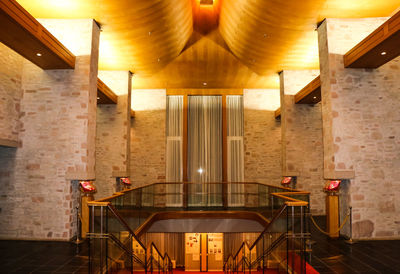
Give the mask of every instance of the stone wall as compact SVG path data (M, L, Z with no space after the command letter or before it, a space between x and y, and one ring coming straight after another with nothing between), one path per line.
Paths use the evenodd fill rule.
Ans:
M281 132L280 121L274 118L274 110L279 106L270 102L279 100L279 91L273 90L244 90L244 148L245 182L257 182L275 185L279 185L281 177Z
M5 162L1 172L10 176L1 189L0 238L32 239L56 239L69 240L75 233L75 221L76 187L71 185L71 179L81 179L94 178L94 162L96 93L99 29L93 20L41 20L42 24L64 43L62 33L68 34L76 47L70 50L77 56L75 70L43 70L25 59L23 63L22 80L23 97L21 101L21 129L19 135L21 146L14 152L8 149L2 154L0 162Z
M108 196L117 191L116 186L116 176L129 176L130 148L130 129L131 119L130 115L131 103L131 97L130 93L131 85L131 73L127 71L99 71L99 78L118 95L118 104L97 105L97 112L96 143L96 180L97 192L94 198L100 198Z
M324 186L323 171L323 151L321 105L320 103L314 105L300 104L295 104L294 99L294 95L320 74L318 70L305 70L303 71L284 71L280 73L281 99L282 150L282 174L285 176L297 176L297 188L303 190L311 192L310 199L312 214L325 214L325 195L322 190Z
M134 186L138 186L152 183L165 181L166 165L165 157L166 149L166 134L165 130L166 124L166 90L132 90L132 108L135 112L135 118L132 119L131 126L131 181Z
M372 31L384 22L386 18L370 18L354 20L332 19L327 20L318 28L322 91L322 106L324 137L324 157L325 177L350 178L350 184L344 188L349 190L347 195L342 195L343 202L353 206L353 238L398 238L400 234L400 203L398 198L400 194L400 183L396 180L400 175L400 143L396 140L400 135L400 61L399 57L376 69L344 69L343 64L343 55ZM342 219L344 214L342 207Z
M20 102L22 95L22 86L21 88L23 58L15 52L0 42L0 145L16 144L18 141L18 137L20 125L19 121L20 109Z

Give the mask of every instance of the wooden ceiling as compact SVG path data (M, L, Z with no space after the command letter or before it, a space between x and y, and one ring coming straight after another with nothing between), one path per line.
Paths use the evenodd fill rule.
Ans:
M399 6L399 0L378 1L374 0L304 0L300 2L293 0L214 0L214 6L200 6L200 0L70 0L66 1L52 0L18 0L18 2L36 18L95 18L102 26L100 49L100 70L129 70L135 73L132 88L279 88L277 71L291 69L315 69L319 67L318 58L317 34L314 30L317 23L326 17L352 18L390 16Z

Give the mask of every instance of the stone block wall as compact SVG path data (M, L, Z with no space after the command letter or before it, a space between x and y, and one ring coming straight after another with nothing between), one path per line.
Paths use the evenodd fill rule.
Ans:
M99 78L118 95L118 104L97 105L97 111L96 144L96 180L97 192L94 198L101 198L109 196L116 192L116 176L129 176L130 150L130 131L131 119L130 115L131 103L131 73L127 71L99 71Z
M22 81L22 72L23 60L24 58L0 42L0 145L15 144L18 142L18 137L20 125L19 121L20 109L20 102L22 95L22 89L21 85Z
M69 240L75 233L75 208L77 201L72 198L76 196L77 187L71 185L72 176L83 176L75 179L86 179L94 174L94 164L96 89L99 34L99 29L93 20L44 20L40 22L64 44L62 33L69 34L76 47L71 51L77 56L75 70L43 70L26 60L23 61L22 76L22 85L23 96L21 100L20 118L21 128L19 134L21 146L14 152L7 149L1 156L1 173L7 174L8 179L1 189L0 238Z
M310 199L312 214L325 214L325 195L322 190L324 186L323 171L323 150L321 104L310 105L304 104L295 104L294 95L320 74L318 70L305 70L303 71L284 71L280 73L281 99L281 115L282 137L282 172L283 176L297 176L297 188L303 190L311 192Z
M166 151L166 90L132 90L132 108L135 112L135 118L132 119L131 126L131 167L130 171L132 184L135 186L139 186L152 183L165 181L166 167L166 159L165 155Z
M343 65L343 55L371 32L384 22L387 18L370 18L366 19L328 19L318 28L322 90L322 108L324 135L324 166L326 170L325 178L333 177L344 178L348 174L351 180L349 185L344 188L349 191L340 198L353 207L353 238L398 238L400 234L400 203L398 198L400 194L400 186L397 179L400 175L400 144L397 140L400 134L400 77L400 57L396 58L377 69L345 69ZM344 213L342 208L342 219Z
M277 106L271 109L269 106L275 91L269 90L244 90L244 155L244 160L245 182L257 182L275 185L279 185L281 177L281 132L280 121L276 120L274 116L274 110ZM279 92L277 96L279 97Z

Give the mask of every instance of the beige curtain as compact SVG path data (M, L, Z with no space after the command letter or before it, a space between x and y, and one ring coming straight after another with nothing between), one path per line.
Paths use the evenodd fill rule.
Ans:
M219 205L221 196L221 185L211 184L200 184L206 182L222 182L222 101L221 96L188 96L188 178L190 183L198 183L191 186L191 193L203 193L200 195L189 196L189 205L193 206L212 205Z
M183 118L183 96L167 96L167 104L166 147L166 182L182 182L182 148ZM182 184L167 184L167 202L167 206L182 206Z
M244 182L244 147L243 138L244 132L243 109L243 96L234 95L226 97L227 117L227 160L228 158L227 168L228 182ZM244 184L230 184L228 187L228 202L230 206L244 206Z

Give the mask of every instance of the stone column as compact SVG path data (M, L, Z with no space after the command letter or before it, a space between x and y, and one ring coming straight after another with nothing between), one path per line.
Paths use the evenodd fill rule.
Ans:
M274 112L279 106L279 90L260 90L251 89L243 91L244 115L244 148L245 182L257 182L275 185L279 185L281 177L281 158L280 154L281 144L281 131L280 122L274 118Z
M71 179L94 179L95 151L96 103L96 85L98 58L99 28L93 20L45 20L39 21L76 55L76 64L74 70L43 70L25 59L23 64L22 83L23 94L20 115L21 129L19 135L21 146L17 149L11 170L12 186L1 195L10 209L2 213L2 219L9 221L1 223L2 236L7 238L30 239L57 239L68 240L73 236L76 230L75 225L75 208L77 201L77 191L72 190Z
M280 72L281 123L282 153L282 176L297 176L297 188L303 190L311 192L311 209L313 214L324 214L325 210L323 188L324 184L323 177L323 161L322 128L321 104L310 105L304 104L295 104L294 95L320 74L318 70L304 70L300 71L289 70Z
M131 117L130 113L131 107L131 84L132 76L129 71L99 71L98 77L119 96L117 104L97 105L97 112L96 147L96 183L98 190L96 194L96 198L101 198L112 195L116 190L116 177L124 177L129 176L130 162L130 135Z
M345 185L344 192L341 196L341 219L345 216L349 204L353 205L353 238L392 238L399 237L400 207L399 201L400 189L397 180L400 175L400 143L396 140L400 134L400 96L399 57L376 69L345 69L343 65L343 55L384 22L388 18L368 18L366 19L327 19L318 27L320 64L322 91L322 106L324 149L324 175L325 179L338 178L351 179L350 185Z

